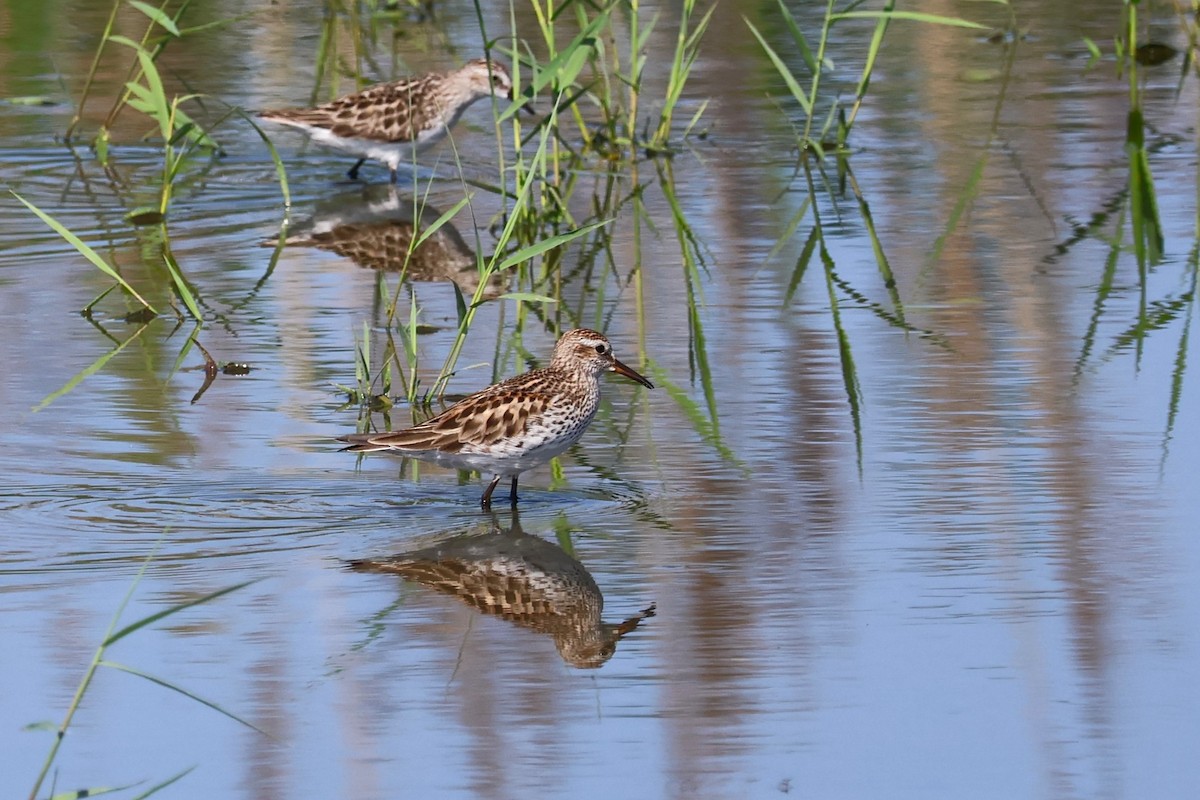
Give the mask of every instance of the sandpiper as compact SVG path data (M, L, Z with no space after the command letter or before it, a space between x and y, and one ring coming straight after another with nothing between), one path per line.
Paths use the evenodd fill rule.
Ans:
M450 129L473 102L491 96L513 100L513 83L508 71L498 62L478 59L467 62L461 69L378 84L312 108L266 111L259 115L262 119L302 129L314 142L358 156L358 161L348 172L350 179L357 179L359 169L367 159L377 160L389 166L392 183L396 182L398 165L445 137Z
M479 501L483 509L490 509L492 493L503 477L511 478L510 503L517 505L518 474L548 461L577 442L597 412L600 398L599 376L607 370L621 374L649 388L654 388L649 380L614 357L611 344L601 333L586 329L574 329L562 335L556 345L549 366L512 377L469 396L434 417L412 428L382 433L353 434L338 438L350 444L347 451L362 452L389 450L444 466L495 474Z

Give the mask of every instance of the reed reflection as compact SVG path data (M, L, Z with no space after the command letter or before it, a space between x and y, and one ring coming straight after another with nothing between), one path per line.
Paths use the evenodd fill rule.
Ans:
M476 254L450 221L446 221L421 241L421 235L440 218L442 211L428 204L420 197L391 185L370 185L317 201L311 216L290 227L284 242L287 247L310 247L334 253L366 269L403 274L410 281L454 281L466 295L472 293L479 282ZM500 295L503 288L499 281L493 281L484 295L490 298ZM263 242L264 246L276 246L279 240L272 238Z
M611 658L620 639L637 628L644 619L655 616L655 604L617 624L602 621L604 597L594 579L582 564L557 544L524 532L514 510L510 527L504 527L494 512L486 524L426 541L421 547L381 559L351 560L347 565L356 571L392 573L454 597L484 614L497 616L551 638L564 662L576 668L599 668Z

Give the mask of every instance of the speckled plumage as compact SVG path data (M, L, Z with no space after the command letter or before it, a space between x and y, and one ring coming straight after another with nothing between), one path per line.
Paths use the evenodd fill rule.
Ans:
M620 639L656 612L653 605L617 624L602 621L604 597L585 566L552 542L524 533L515 518L511 529L504 529L494 517L488 528L439 538L436 542L386 558L350 561L349 566L357 571L393 573L443 592L486 614L497 616L520 626L551 637L564 662L579 668L598 668L611 657Z
M284 243L288 247L314 248L333 253L367 269L404 273L405 281L420 282L453 281L466 296L473 295L481 282L475 254L452 223L446 221L431 233L427 230L443 213L428 203L415 209L411 195L406 196L392 184L374 184L318 200L312 215L289 226ZM481 296L492 300L504 291L504 272L493 272ZM277 236L261 241L260 246L275 248L280 244Z
M515 506L518 474L550 460L578 441L598 409L600 397L599 375L612 370L653 389L653 383L615 358L610 343L600 332L577 328L566 333L558 340L549 366L510 378L468 397L438 415L410 429L374 434L354 434L339 438L351 445L344 450L359 452L394 450L407 456L458 469L469 469L496 475L481 497L481 505L488 509L492 492L503 477L511 478L510 502Z
M317 143L355 155L360 159L348 174L356 179L358 169L366 159L378 160L388 165L394 183L398 166L418 152L442 140L469 105L490 95L512 100L513 85L508 71L499 63L478 59L467 62L461 69L381 83L312 108L266 111L259 115L262 119L301 129Z

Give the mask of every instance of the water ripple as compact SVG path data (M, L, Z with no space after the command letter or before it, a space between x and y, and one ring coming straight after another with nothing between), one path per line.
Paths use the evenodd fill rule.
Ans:
M237 557L239 570L250 575L257 566L270 564L275 553L314 548L335 559L388 548L407 538L476 524L482 515L475 504L480 489L475 483L456 488L438 480L425 483L364 481L362 475L313 481L310 476L283 476L228 482L194 482L176 478L152 485L121 485L114 475L101 480L16 486L0 502L0 511L8 530L0 556L0 574L26 574L100 568L133 568L162 540L155 558L156 563L188 565L188 569L221 570L225 558ZM631 493L617 494L597 488L567 493L533 489L522 491L522 519L532 526L542 526L564 513L578 519L590 518L606 507L636 505L639 499Z

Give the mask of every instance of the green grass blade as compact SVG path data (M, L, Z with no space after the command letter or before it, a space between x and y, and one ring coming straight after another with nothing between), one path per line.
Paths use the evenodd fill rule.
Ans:
M148 327L144 325L115 348L99 357L91 364L68 380L62 387L43 398L31 411L37 413L59 398L74 390L79 383L105 366L109 360L122 351L125 347L136 339Z
M867 54L856 90L855 97L852 107L842 131L840 141L844 141L852 128L858 112L862 105L870 84L871 77L881 48L883 37L890 23L890 17L881 17L878 21L869 44ZM894 0L888 0L884 12L891 12L894 7Z
M500 271L531 259L544 252L566 244L589 233L597 228L608 224L613 220L603 220L591 223L572 231L545 239L520 249L509 255L495 267L493 271Z
M451 281L455 294L457 325L461 328L467 314L467 305L461 289L457 282Z
M843 382L850 410L855 440L858 472L861 479L863 471L863 442L861 413L862 395L850 341L841 320L839 304L835 288L835 263L822 242L820 249L820 258L825 268L827 288L833 322L837 339Z
M158 122L161 136L165 142L171 139L171 115L163 83L150 53L140 46L136 51L138 60L151 93L151 101L153 109L151 117Z
M113 34L108 37L108 41L120 44L131 48L135 51L142 48L141 44L125 36L117 34Z
M1169 443L1172 439L1182 397L1187 364L1188 347L1190 336L1190 328L1194 314L1188 313L1185 317L1184 327L1180 338L1172 368L1166 424L1164 431L1162 448L1163 452L1161 469L1165 464ZM1195 289L1190 294L1190 305L1195 306Z
M784 0L778 0L779 9L782 17L807 67L814 75L818 73L820 67L805 36L796 21L794 16L788 8Z
M103 641L102 646L107 647L138 630L167 617L190 608L206 603L256 583L258 579L253 579L218 590L186 602L174 605L132 623L111 634Z
M100 661L99 665L139 677L176 692L188 698L212 709L232 720L260 733L272 739L268 733L252 723L229 711L213 701L208 700L162 678L127 665L105 659Z
M157 314L156 310L133 289L114 268L109 265L101 256L63 225L15 192L10 190L11 194L34 213L46 224L70 244L82 255L105 274L112 278L117 282L146 308Z
M197 322L188 336L174 361L169 376L175 376L183 366L186 356L191 352L193 345L198 345L197 337L203 328L202 322ZM201 345L200 350L206 355L208 354Z
M84 798L90 798L102 795L125 791L139 784L135 783L122 786L110 787L91 787L53 794L48 800L81 800Z
M741 460L723 439L718 427L714 425L700 404L691 398L685 390L670 380L667 373L650 363L643 371L653 377L655 385L663 389L689 420L700 437L711 445L722 458L742 470L744 476L748 475L750 471L747 464Z
M139 10L155 23L169 32L174 36L179 37L181 34L174 20L161 9L156 8L138 0L127 0L129 5Z
M905 324L905 314L895 275L878 234L870 207L859 186L853 172L849 172L850 183L860 209L860 215L869 238L883 284L888 291L896 316L900 323Z
M1082 337L1080 353L1076 360L1072 383L1077 384L1089 362L1095 345L1101 321L1105 314L1107 300L1114 288L1117 270L1122 251L1119 235L1110 242L1103 272L1096 289L1096 293L1088 323ZM1126 210L1123 206L1116 225L1117 232L1123 230Z
M785 293L783 304L785 306L790 303L806 272L820 237L819 228L814 225L808 237L793 269L792 275Z
M176 144L181 137L199 147L215 151L221 150L220 145L212 138L210 134L183 110L178 106L182 103L203 96L194 94L190 94L180 97L173 98L171 112L173 119L173 135L170 144Z
M144 800L178 781L195 769L194 765L161 782L150 788L146 791L135 796L130 800Z
M984 151L976 162L948 217L942 232L935 240L933 247L925 263L929 265L937 263L941 256L950 237L957 229L981 190L984 173L989 160L989 153Z
M473 197L473 193L468 193L452 207L441 215L432 223L429 226L422 228L418 237L411 247L410 252L418 249L426 240L454 218L463 208L469 204Z
M960 18L920 12L898 11L852 11L832 15L832 20L837 21L847 19L868 19L905 20L971 29L986 30L988 26Z
M169 248L163 248L163 258L178 294L195 320L202 321L203 317L195 297L194 292ZM168 240L165 229L163 235L164 242Z
M1131 222L1133 227L1135 252L1138 261L1140 278L1145 283L1147 267L1161 261L1164 247L1164 238L1158 210L1154 181L1144 143L1144 121L1139 107L1129 111L1126 149L1130 159Z
M768 262L772 261L784 248L792 243L796 230L807 214L813 198L806 195L797 209L788 221L778 239L763 261Z
M524 302L549 303L555 303L559 301L556 298L528 292L512 292L499 295L496 299L506 299Z
M277 177L284 200L285 208L291 208L291 200L289 186L285 166L277 150L270 139L250 114L246 113L244 109L239 108L235 111L241 118L249 123L266 146L274 164Z
M810 117L812 113L812 105L807 95L792 75L790 69L749 20L744 18L747 25L777 70L795 99L799 102L805 114Z

